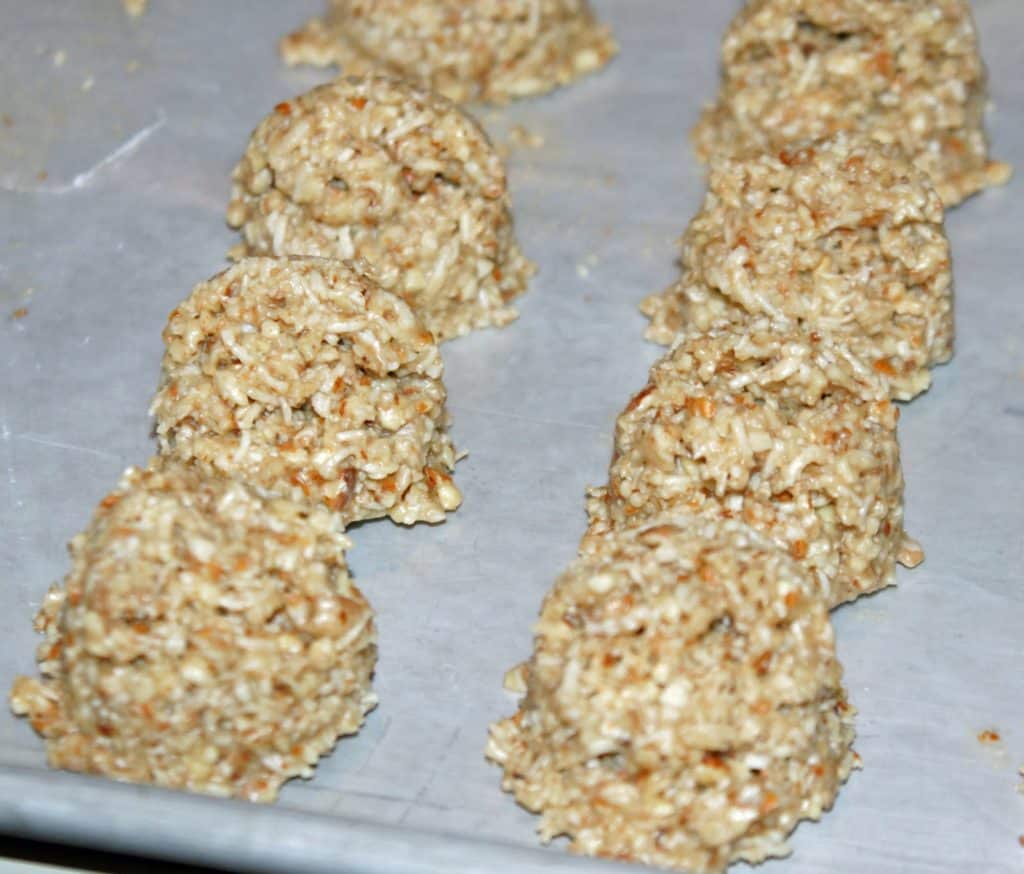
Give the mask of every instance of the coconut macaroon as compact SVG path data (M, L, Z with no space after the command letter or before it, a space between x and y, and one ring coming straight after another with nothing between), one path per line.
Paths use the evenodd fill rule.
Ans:
M990 160L983 122L988 100L986 74L967 0L749 0L727 30L722 49L722 84L717 103L707 110L692 134L701 160L717 155L762 151L775 152L798 140L823 138L842 130L860 131L880 142L898 145L930 176L946 205L954 205L984 187L1005 183L1011 173L1007 164Z
M831 139L796 145L789 151L714 161L704 206L690 224L682 240L682 275L672 287L645 300L640 309L652 319L646 337L669 345L685 325L702 331L722 321L740 323L756 314L843 334L856 352L888 382L893 398L906 400L927 389L931 382L929 368L952 358L954 333L951 258L941 201L924 173L911 166L895 146L882 146L857 136L840 134Z
M281 105L257 127L235 172L227 222L242 231L244 241L232 255L298 255L364 259L380 284L404 298L440 341L483 327L505 325L517 317L509 302L523 293L535 268L522 255L514 234L503 164L481 128L450 101L412 85L384 77L337 80Z
M146 470L130 469L98 508L87 529L70 542L72 565L63 587L54 587L45 598L35 624L47 637L37 652L43 679L18 677L11 694L11 707L45 737L50 765L130 781L257 801L272 801L283 783L294 776L310 777L318 760L341 736L355 733L378 700L369 686L376 659L376 637L371 608L346 571L345 551L349 544L334 513L282 499L266 499L237 481L203 475L197 468L159 459Z
M892 584L896 560L913 567L923 558L920 548L903 530L903 480L897 436L898 409L887 398L885 384L843 344L824 334L798 333L763 320L684 335L678 345L651 368L648 385L634 396L616 422L614 450L607 486L589 492L590 527L582 549L586 552L604 532L668 513L691 512L715 518L740 518L768 536L815 574L827 603L835 605Z
M438 522L462 500L450 477L456 455L447 432L446 390L442 381L443 365L436 342L401 299L386 291L352 265L332 260L249 258L198 286L172 313L163 334L166 346L160 387L151 406L162 453L201 465L205 471L235 476L270 493L325 504L346 523L387 515L398 523Z
M739 521L711 521L680 517L611 533L569 567L545 600L536 632L534 653L525 670L526 695L517 714L492 726L486 755L504 768L503 787L528 809L539 814L542 840L568 835L573 851L691 871L718 872L734 861L756 862L790 852L785 839L801 819L819 819L858 760L852 750L852 711L845 699L827 608L805 568Z
M609 29L596 21L586 0L484 0L468 4L463 0L331 0L326 17L312 19L303 28L281 40L280 51L287 64L338 65L345 74L364 74L383 71L419 82L456 102L481 101L501 104L511 99L544 93L603 67L619 50Z

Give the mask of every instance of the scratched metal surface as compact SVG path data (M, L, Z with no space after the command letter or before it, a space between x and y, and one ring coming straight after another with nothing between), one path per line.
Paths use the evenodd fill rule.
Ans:
M499 791L499 774L481 758L487 723L514 707L500 687L503 670L529 653L531 621L553 577L570 558L583 527L582 490L605 475L613 418L658 352L642 341L637 301L673 277L674 240L700 202L702 179L683 138L716 83L717 41L734 5L662 0L596 2L618 31L624 53L606 73L552 96L481 115L499 141L517 121L546 139L543 148L515 150L510 169L519 234L541 269L516 325L445 346L456 440L472 453L457 471L466 504L446 525L403 530L382 521L354 530L353 572L379 611L381 655L376 683L382 702L358 737L344 741L309 783L291 785L271 809L221 802L46 771L39 739L10 715L0 712L0 830L242 867L296 870L571 870L596 865L534 848L533 819ZM33 667L32 615L46 587L67 570L64 547L123 468L154 451L146 409L157 375L164 316L196 282L219 269L233 237L222 221L230 170L253 126L271 106L323 79L323 73L284 70L274 54L275 38L319 8L319 2L157 0L142 20L125 18L115 0L0 0L0 620L0 689ZM1023 208L1019 181L973 200L949 216L958 283L958 355L937 374L934 390L905 409L902 427L909 525L929 551L923 567L900 575L900 587L839 611L835 617L851 695L860 711L858 747L865 761L823 823L798 829L793 857L770 867L780 872L1007 872L1021 870L1024 799L1015 791L1024 754L1024 702L1019 681L1024 596L1018 581L1024 557L1024 307L1017 292ZM976 8L998 107L990 123L999 155L1024 164L1023 7L1018 0L977 0ZM985 728L998 729L1003 741L985 748L975 737Z

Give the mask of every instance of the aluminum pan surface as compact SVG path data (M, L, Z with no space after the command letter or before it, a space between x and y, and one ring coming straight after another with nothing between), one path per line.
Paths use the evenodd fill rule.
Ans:
M514 122L544 136L543 148L514 150L510 170L518 232L541 270L514 326L449 343L444 350L457 443L471 453L457 471L466 504L444 526L404 530L382 521L354 529L353 571L379 612L381 655L376 682L382 702L358 737L344 741L309 783L291 785L272 809L227 803L48 772L37 737L9 714L0 712L0 830L250 867L302 870L574 870L591 865L534 848L534 820L498 790L499 773L481 758L487 723L514 708L501 686L502 671L529 653L531 624L551 580L570 559L583 528L582 490L605 477L614 415L641 384L658 349L643 342L638 300L673 279L674 240L699 204L704 184L684 136L717 83L717 41L735 5L681 0L607 0L594 5L616 27L624 52L606 72L551 96L479 114L499 142ZM153 449L146 409L157 378L163 320L194 283L220 269L233 236L223 223L230 171L252 127L277 102L325 78L324 73L284 70L273 51L276 38L320 8L320 2L155 0L143 19L128 19L114 0L0 0L0 155L0 635L0 690L33 667L32 614L47 586L66 572L65 545L127 464L144 462ZM1024 208L1019 180L974 199L949 216L957 279L958 352L930 393L905 408L901 425L909 525L929 553L922 568L900 574L900 587L838 611L835 618L865 762L822 823L799 828L793 856L766 869L781 872L1007 872L1021 870L1024 798L1015 791L1024 754L1024 702L1019 681L1024 594L1018 582L1024 557L1024 307L1017 293ZM977 0L975 6L997 107L990 122L998 156L1024 165L1024 8L1018 0ZM988 727L1004 739L986 748L975 737Z

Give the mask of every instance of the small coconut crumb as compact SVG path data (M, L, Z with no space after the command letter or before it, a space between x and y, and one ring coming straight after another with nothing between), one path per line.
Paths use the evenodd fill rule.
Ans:
M505 690L515 694L524 694L526 691L526 685L528 666L526 663L520 663L506 672L503 679L503 687Z
M512 146L523 148L537 149L544 146L545 140L541 134L531 131L521 124L518 124L513 126L509 132L509 141Z
M67 53L63 50L57 50L52 57L52 63L55 68L59 68L63 67L67 59Z

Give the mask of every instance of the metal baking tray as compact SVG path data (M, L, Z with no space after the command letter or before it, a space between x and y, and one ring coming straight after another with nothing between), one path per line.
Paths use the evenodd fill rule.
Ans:
M622 54L606 71L552 95L478 113L498 143L519 123L545 140L541 148L513 148L509 163L518 234L540 269L516 324L444 346L455 438L470 454L456 472L466 503L445 525L407 530L382 521L355 528L350 564L380 614L379 706L358 736L343 741L310 782L293 782L271 808L216 800L48 771L39 739L10 713L0 713L0 832L252 870L493 871L591 870L606 864L536 847L533 818L499 790L499 772L482 758L488 723L515 708L501 686L503 671L530 653L532 621L552 580L571 558L584 525L583 491L605 479L614 417L659 352L644 341L637 301L674 278L675 240L702 199L703 179L685 136L717 85L718 40L736 4L673 0L594 0L621 40ZM196 282L221 269L234 236L223 222L230 172L255 124L274 104L327 78L325 71L286 70L274 52L277 38L321 8L321 1L154 0L144 18L130 19L115 0L0 0L0 625L0 691L34 667L32 616L46 588L67 571L65 545L126 465L144 462L155 449L146 407L156 384L165 316ZM949 215L957 284L958 352L927 394L905 408L901 426L909 529L924 543L928 560L891 590L836 611L835 620L865 763L821 823L798 828L792 858L769 865L777 872L1011 872L1024 867L1024 798L1017 792L1024 755L1024 700L1019 679L1024 621L1024 306L1019 291L1024 200L1018 179L973 199ZM996 156L1024 165L1024 5L1018 0L977 0L975 8L996 102L990 122ZM985 728L1002 736L994 745L977 741Z

